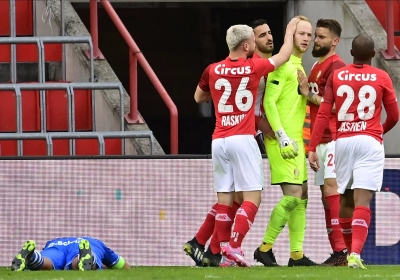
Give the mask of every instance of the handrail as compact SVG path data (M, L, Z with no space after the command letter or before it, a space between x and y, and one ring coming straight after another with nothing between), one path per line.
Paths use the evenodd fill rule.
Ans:
M87 139L96 138L99 142L99 155L105 155L105 138L119 138L123 139L128 138L149 138L150 142L150 154L153 155L155 150L154 147L154 137L152 131L111 131L107 132L57 132L37 133L33 132L23 133L0 133L0 140L29 140L42 139L46 140L47 150L47 155L52 157L53 153L53 139ZM22 145L18 145L18 156L22 156L23 150ZM70 155L75 155L75 151L74 149ZM125 153L125 150L123 146L123 153Z
M400 56L399 52L395 49L394 33L394 22L393 7L394 5L393 0L387 0L385 1L386 9L386 22L387 44L387 49L381 51L382 56L387 60L399 60Z
M74 95L74 90L118 90L120 98L120 106L123 106L123 88L121 82L113 82L115 83L107 82L102 83L38 83L4 84L0 84L0 91L14 91L17 99L21 95L21 91L26 90L64 90L68 93L69 91L68 98L70 104ZM18 115L22 116L22 108L20 102L16 102L17 108L16 107L17 119L17 131L22 133L22 119ZM124 123L123 110L120 113L120 130L124 132ZM70 116L69 117L72 124L70 125L73 129L70 130L74 132L74 116L73 112L69 112ZM92 118L95 118L95 114L96 113L92 112ZM44 107L46 107L45 101L43 99ZM95 123L92 123L94 129ZM47 132L45 129L43 132Z
M168 108L170 113L170 123L171 127L170 144L170 154L178 154L178 113L177 108L158 78L140 50L116 12L108 0L100 0L103 7L126 42L130 50L129 56L130 64L130 112L125 117L128 123L140 123L140 117L138 113L137 90L137 63L138 61ZM90 16L92 17L97 14L97 5L91 4ZM91 34L94 38L98 38L98 34ZM91 3L96 2L97 4L97 0L91 0ZM96 23L92 18L91 23ZM98 31L95 28L91 31ZM96 8L96 11L92 10Z
M73 101L74 99L74 90L100 90L113 89L119 91L121 109L123 106L123 88L121 83L37 83L39 84L31 83L26 84L22 83L23 84L0 84L0 97L2 91L12 91L15 93L16 103L16 122L17 133L22 133L22 105L21 90L37 90L44 93L40 95L41 121L41 133L47 133L47 125L46 109L46 100L44 90L65 90L67 94L68 104L68 132L75 132L75 106ZM124 117L122 109L120 112L120 131L124 133ZM95 107L92 107L92 127L96 130L95 113ZM71 140L70 150L74 153L75 149L75 144L74 140ZM22 141L17 141L18 149L22 149ZM122 147L124 148L125 142L121 140ZM94 100L94 96L92 93L92 100Z
M31 44L36 43L38 46L38 54L39 76L42 79L38 82L44 82L44 65L45 61L43 44L48 43L72 44L81 43L85 43L89 45L89 50L92 58L93 54L93 49L92 38L89 36L42 36L38 37L0 37L0 44L10 44L12 47L16 44ZM90 61L90 81L93 82L94 80L94 67L93 58ZM13 58L11 63L16 70L16 59Z

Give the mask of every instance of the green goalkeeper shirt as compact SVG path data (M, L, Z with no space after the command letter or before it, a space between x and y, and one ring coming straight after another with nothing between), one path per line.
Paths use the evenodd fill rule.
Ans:
M264 109L268 120L274 132L283 128L288 136L295 141L303 141L303 129L306 112L306 107L307 99L301 95L298 94L298 89L297 70L299 69L304 73L304 69L301 63L302 62L301 58L291 55L290 60L273 72L268 75L263 103Z

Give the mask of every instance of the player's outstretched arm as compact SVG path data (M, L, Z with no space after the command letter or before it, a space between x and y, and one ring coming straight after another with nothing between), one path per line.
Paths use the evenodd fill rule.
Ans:
M387 117L385 122L382 126L385 134L389 131L396 125L399 120L399 111L397 99L392 83L391 79L389 75L385 75L387 76L382 79L383 81L384 89L382 102L384 107L387 114Z
M396 103L392 103L385 105L384 106L387 113L387 117L385 122L382 125L384 132L384 134L391 130L397 123L399 120L399 110L397 102Z
M279 68L279 67L290 59L290 56L293 50L293 39L296 29L297 24L301 20L298 18L293 18L288 24L286 29L286 33L284 39L284 43L279 52L279 53L271 57L274 63L275 67L275 69Z
M194 98L197 103L202 103L211 100L211 94L210 92L206 92L202 90L198 85L197 87L194 96Z

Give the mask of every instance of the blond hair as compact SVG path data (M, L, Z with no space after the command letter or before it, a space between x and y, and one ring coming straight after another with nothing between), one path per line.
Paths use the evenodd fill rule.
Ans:
M301 15L298 15L294 17L297 18L301 20L302 21L306 21L311 23L311 21L309 20L310 19L305 16Z
M230 51L235 50L239 47L242 42L248 39L250 39L253 33L253 29L250 26L246 25L232 25L227 31L226 36L226 40L228 47Z

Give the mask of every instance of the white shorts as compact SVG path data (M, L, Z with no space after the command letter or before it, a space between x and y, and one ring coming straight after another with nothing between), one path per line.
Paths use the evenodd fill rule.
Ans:
M324 185L324 179L332 178L336 178L335 163L335 141L331 141L331 142L325 144L319 144L316 149L316 153L317 153L320 163L324 162L323 163L323 165L321 164L321 167L315 175L315 186L320 186Z
M373 137L365 135L361 135L345 138L341 138L336 141L336 146L335 151L338 192L342 194L348 189L354 189L359 188L374 191L380 191L382 185L385 155L383 145Z
M264 178L262 157L257 143L253 135L237 135L224 138L219 138L212 141L212 159L213 167L214 189L217 192L233 192L262 190Z

